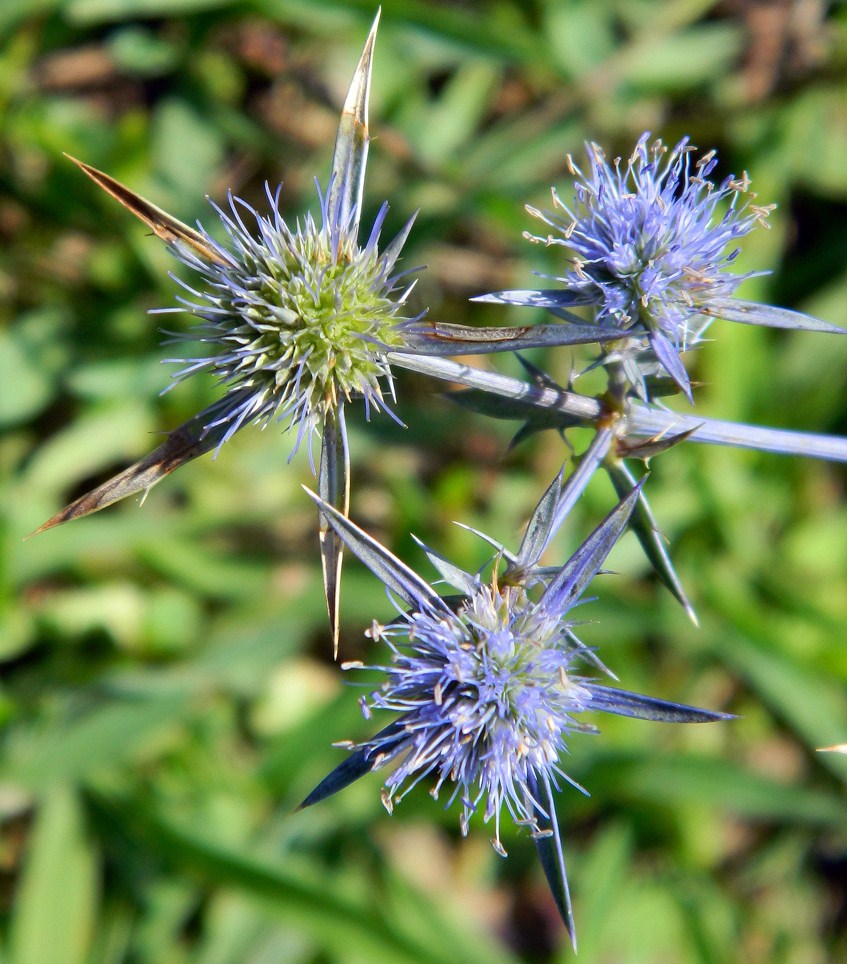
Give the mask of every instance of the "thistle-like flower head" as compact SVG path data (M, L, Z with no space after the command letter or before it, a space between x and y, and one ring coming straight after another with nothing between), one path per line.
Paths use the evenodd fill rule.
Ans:
M694 149L685 137L671 150L659 139L648 145L649 134L643 134L625 166L619 157L610 165L601 147L593 142L587 146L591 173L586 177L569 156L570 170L579 177L572 209L553 191L555 213L532 212L563 234L550 240L573 251L573 266L561 279L570 290L581 292L598 308L597 321L663 332L678 348L699 332L690 326L697 313L717 297L729 296L748 275L727 271L739 253L736 241L765 220L770 209L754 204L746 172L740 179L730 174L718 184L708 178L718 164L715 150L692 162Z
M686 137L670 150L660 139L649 145L649 134L643 134L625 165L618 157L610 164L599 144L588 144L589 171L587 175L568 157L571 172L578 177L573 205L569 207L553 189L554 211L545 213L530 207L530 212L559 233L532 240L561 245L572 251L572 267L559 279L575 297L574 302L595 305L597 323L631 331L634 336L647 336L650 352L685 391L689 386L677 356L697 343L710 319L709 308L733 294L737 286L750 275L730 271L739 252L737 241L766 219L770 209L755 204L746 173L740 178L728 174L719 184L709 178L718 163L715 150L693 161L693 148Z
M219 446L248 421L288 420L297 430L295 444L317 432L343 402L361 395L368 410L383 406L380 377L391 378L384 352L403 343L398 329L405 319L400 315L409 289L394 269L411 222L382 253L377 246L388 206L383 204L365 246L358 246L358 224L328 206L328 195L319 194L321 218L319 223L309 214L290 228L279 212L278 197L266 188L271 214L261 214L241 200L230 197L229 212L214 206L228 234L228 243L220 246L202 231L209 246L221 256L215 260L200 257L188 246L174 248L179 258L200 274L201 284L186 288L190 297L179 300L202 321L193 332L174 335L174 341L196 340L212 345L215 353L208 357L183 359L185 366L175 377L180 381L203 369L217 375L227 391L205 414L207 430L223 427Z
M462 804L461 830L466 834L470 815L481 807L485 822L494 818L494 846L505 855L500 839L500 814L504 805L515 821L535 827L538 808L537 785L564 777L560 764L569 732L588 728L573 717L591 705L591 690L582 680L571 676L571 665L580 652L573 644L567 619L530 600L522 586L480 585L449 617L440 612L419 611L371 633L387 641L393 654L383 686L371 695L366 708L402 713L403 729L365 743L381 766L394 765L385 782L384 803L388 809L422 778L432 774L434 798L447 783L451 802L458 797Z
M570 326L585 327L585 323L568 310L576 306L593 306L595 332L616 332L618 339L605 345L601 363L622 370L624 387L649 401L653 379L671 383L691 398L690 379L678 355L697 344L713 317L764 326L838 332L844 330L794 311L742 301L733 296L740 283L758 272L736 273L731 269L739 252L738 241L758 224L766 225L772 206L757 205L746 172L740 178L730 174L718 182L710 178L718 163L715 150L695 159L695 149L685 137L672 150L646 133L640 137L628 161L610 160L596 143L587 144L589 167L587 175L568 157L570 171L577 179L574 200L569 206L553 188L553 210L544 212L528 205L528 212L552 229L543 235L524 234L530 240L567 249L569 268L554 278L564 286L558 289L496 292L476 300L547 308Z
M539 566L539 559L563 516L559 508L575 494L561 487L561 475L541 498L516 556L500 546L489 581L460 569L430 550L426 551L443 578L461 591L461 597L442 597L429 584L333 508L318 500L322 512L341 539L404 604L399 617L386 627L374 622L367 635L387 643L391 661L367 667L359 663L346 664L346 668L366 668L384 673L384 683L361 701L365 715L388 710L396 718L368 741L344 744L353 752L305 799L303 807L319 802L370 771L390 767L381 797L388 810L421 780L428 780L432 796L447 795L447 805L460 800L462 834L466 834L475 811L494 824L493 847L505 857L499 828L504 807L517 824L529 826L563 920L573 938L573 921L553 793L570 781L561 765L570 733L596 731L594 726L577 718L585 709L665 721L698 722L720 719L721 715L604 686L572 672L580 659L606 669L575 635L572 611L625 527L640 492L634 488L594 531L565 565L554 569ZM505 558L508 564L498 576L498 562Z
M183 359L177 382L200 370L214 373L226 388L221 398L169 434L165 442L139 462L71 503L46 522L40 531L97 510L131 494L144 491L183 464L221 445L243 426L255 420L285 420L296 429L294 448L320 430L321 448L318 486L322 497L346 513L349 497L349 457L344 406L351 397L362 396L367 410L383 407L381 378L392 384L386 353L399 346L413 347L426 337L409 331L409 346L399 334L414 322L400 314L409 290L394 269L412 222L381 252L378 245L388 206L383 205L365 243L358 240L369 139L368 110L373 51L379 17L377 13L350 85L340 118L326 196L319 192L320 222L308 215L291 226L279 213L279 194L266 189L270 212L262 214L230 195L229 211L216 207L229 239L219 244L207 231L187 226L103 172L76 162L96 183L136 215L184 262L199 273L200 283L186 288L183 306L202 320L196 332L172 334L176 343L198 338L215 349L210 356ZM319 533L328 612L336 644L342 557L339 539L325 527Z

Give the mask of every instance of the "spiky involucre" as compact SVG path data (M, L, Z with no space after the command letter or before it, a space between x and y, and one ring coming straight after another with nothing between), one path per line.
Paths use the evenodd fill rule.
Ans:
M226 424L225 441L248 421L286 420L297 430L294 450L342 401L361 395L367 410L384 406L380 377L386 377L391 392L391 374L383 354L402 343L401 327L408 320L400 314L410 289L393 270L410 225L381 253L377 248L388 205L381 207L367 243L360 248L350 225L329 221L326 197L319 192L322 221L320 227L309 213L291 229L278 211L279 188L274 196L266 187L272 214L262 215L240 199L230 196L229 213L215 206L230 241L222 246L203 233L225 263L212 263L181 247L177 256L201 275L201 285L183 285L191 297L180 300L185 308L203 321L190 333L173 333L173 342L198 341L214 346L210 357L173 359L185 366L174 377L178 382L201 370L213 373L227 388L225 395L206 410L207 428Z

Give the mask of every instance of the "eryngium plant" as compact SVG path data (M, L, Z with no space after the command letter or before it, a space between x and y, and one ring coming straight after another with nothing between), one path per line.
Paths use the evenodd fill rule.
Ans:
M516 556L499 545L490 579L466 572L426 550L443 579L456 587L461 595L446 597L332 507L316 499L324 515L347 546L408 609L386 627L374 622L367 635L386 644L390 661L370 666L350 662L344 667L375 670L385 675L384 683L361 702L366 716L386 710L396 718L368 741L344 744L352 754L320 783L301 805L309 806L323 800L370 771L388 769L381 798L388 811L421 781L428 780L432 797L446 796L448 805L459 801L461 833L467 834L472 816L479 811L484 822L493 822L493 846L506 857L500 834L502 811L531 831L560 914L575 945L575 929L554 796L570 779L561 765L571 733L597 733L595 726L578 718L588 710L669 722L705 722L727 718L722 714L659 700L603 685L574 671L580 659L606 669L575 635L574 609L624 529L638 497L637 487L616 507L563 566L552 569L538 566L539 558L562 519L561 502L569 502L568 486L561 490L561 475L541 498ZM501 574L498 564L503 557L509 561Z

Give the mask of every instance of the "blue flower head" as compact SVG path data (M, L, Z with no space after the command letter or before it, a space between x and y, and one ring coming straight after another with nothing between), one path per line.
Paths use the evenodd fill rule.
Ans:
M572 252L572 267L557 279L564 283L570 304L594 304L597 324L628 330L636 340L625 346L626 361L634 350L642 363L651 355L686 392L689 383L677 355L696 344L713 316L712 307L732 295L739 284L753 273L736 274L730 269L739 252L737 241L759 224L765 224L770 208L755 204L746 173L740 178L728 174L719 184L709 178L718 163L714 150L694 161L694 149L685 137L671 150L659 139L650 144L648 132L640 137L626 165L617 157L611 164L598 144L588 144L589 172L586 176L568 156L570 171L579 178L572 207L567 205L553 189L553 212L529 211L558 233L543 237L527 236L538 242L560 245ZM632 380L638 386L641 381L636 367Z
M637 488L602 522L564 566L548 570L537 562L562 518L559 479L539 502L517 556L499 547L491 579L466 573L427 549L442 577L461 591L461 597L442 597L430 585L333 508L317 500L321 510L343 541L403 603L399 617L386 627L374 622L367 635L387 644L390 662L369 667L349 662L345 668L376 670L385 675L382 685L361 701L366 717L382 710L394 714L394 720L366 742L345 744L352 754L305 799L303 807L319 802L370 771L388 768L381 797L388 811L419 782L428 781L433 798L445 793L448 805L460 801L460 831L467 834L472 816L479 811L484 822L493 822L493 846L504 857L500 823L503 810L532 833L558 908L573 939L574 928L554 796L564 783L572 783L561 765L573 732L597 732L593 725L578 718L587 710L675 722L699 722L720 719L721 715L604 686L575 672L577 662L587 660L605 669L576 636L573 610L626 525L638 495ZM498 574L498 560L507 559L506 569Z
M591 704L591 689L570 671L580 650L572 644L568 622L543 606L531 602L522 586L499 586L495 583L478 586L450 617L429 608L403 617L386 628L374 627L370 634L386 641L392 653L392 664L380 667L387 679L366 704L367 711L386 710L402 714L404 728L366 742L379 766L394 766L385 781L384 803L388 809L426 775L433 775L431 793L436 799L445 783L449 786L449 803L458 798L462 806L461 827L466 834L471 814L482 808L484 821L494 820L494 846L505 855L500 839L500 816L504 805L515 821L534 826L539 805L538 786L567 777L559 767L568 734L587 727L574 718Z
M387 355L394 347L415 345L423 337L410 332L408 344L401 334L415 322L401 315L410 287L394 269L413 221L382 251L377 248L388 205L382 206L365 244L358 241L369 140L368 105L378 11L352 79L340 117L326 195L319 192L320 222L309 215L291 225L279 213L279 193L266 188L270 211L264 215L230 194L229 211L215 207L229 238L222 245L201 227L189 227L109 176L82 162L77 162L86 174L151 228L200 279L196 286L183 285L190 297L181 299L183 307L202 320L192 333L170 333L176 343L198 339L213 349L207 356L177 359L183 366L174 378L179 382L202 370L215 374L224 387L223 396L174 431L149 455L56 513L39 531L97 510L136 492L145 491L184 463L220 446L249 422L285 421L296 430L294 451L306 437L314 471L311 441L319 433L321 446L318 486L323 497L346 513L349 496L349 454L344 406L354 397L363 399L366 412L383 407L383 383L393 392ZM342 556L340 541L324 528L319 533L328 613L336 645Z
M694 149L685 137L671 150L645 132L625 165L619 157L610 163L599 145L587 144L590 167L587 176L568 155L569 170L578 179L574 199L569 207L553 188L553 210L543 212L528 205L527 211L553 230L544 236L524 233L533 242L565 247L571 254L567 271L553 278L564 285L557 289L503 291L479 296L476 301L546 308L574 333L572 343L602 343L601 363L609 373L611 393L621 409L626 395L634 393L649 402L650 395L680 390L692 401L690 379L679 355L698 344L713 318L770 327L842 333L846 330L796 311L744 301L733 296L741 281L764 272L736 273L730 270L739 252L737 242L758 224L766 225L772 207L756 204L747 174L710 180L718 160L713 150L694 161ZM589 324L569 310L577 306L593 306L594 312Z

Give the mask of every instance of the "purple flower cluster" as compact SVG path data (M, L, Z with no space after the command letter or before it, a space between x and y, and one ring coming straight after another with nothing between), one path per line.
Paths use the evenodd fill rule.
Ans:
M692 402L691 381L679 355L696 346L713 318L774 327L844 332L839 328L797 312L743 301L733 296L740 283L763 272L734 273L731 269L739 253L738 241L758 225L765 225L774 205L758 205L747 175L726 175L719 183L710 178L719 163L714 150L693 161L696 150L685 137L670 150L659 138L650 144L650 133L643 133L626 163L619 157L610 162L598 144L586 145L590 171L585 175L568 154L568 169L576 179L573 203L568 205L553 188L553 211L526 210L552 230L543 237L526 232L525 237L537 243L562 247L568 252L565 270L551 279L560 282L561 288L497 292L475 300L545 308L567 324L585 324L570 309L590 306L595 329L614 331L621 337L604 345L601 358L618 393L634 392L645 401L651 400L650 380L667 379Z
M755 273L737 274L728 270L738 255L737 241L759 224L764 224L771 207L756 206L746 173L740 178L728 174L718 185L708 178L717 166L717 155L713 150L692 163L693 148L685 137L670 151L660 139L649 144L649 133L642 134L625 166L619 157L610 164L599 144L588 144L589 172L587 176L568 157L570 172L579 177L573 207L567 206L553 189L554 212L529 211L559 234L532 240L563 246L572 252L572 267L559 278L568 293L567 303L595 305L597 324L611 324L648 340L650 349L667 373L688 393L691 387L677 356L696 344L712 317L703 310L734 293L737 286Z

